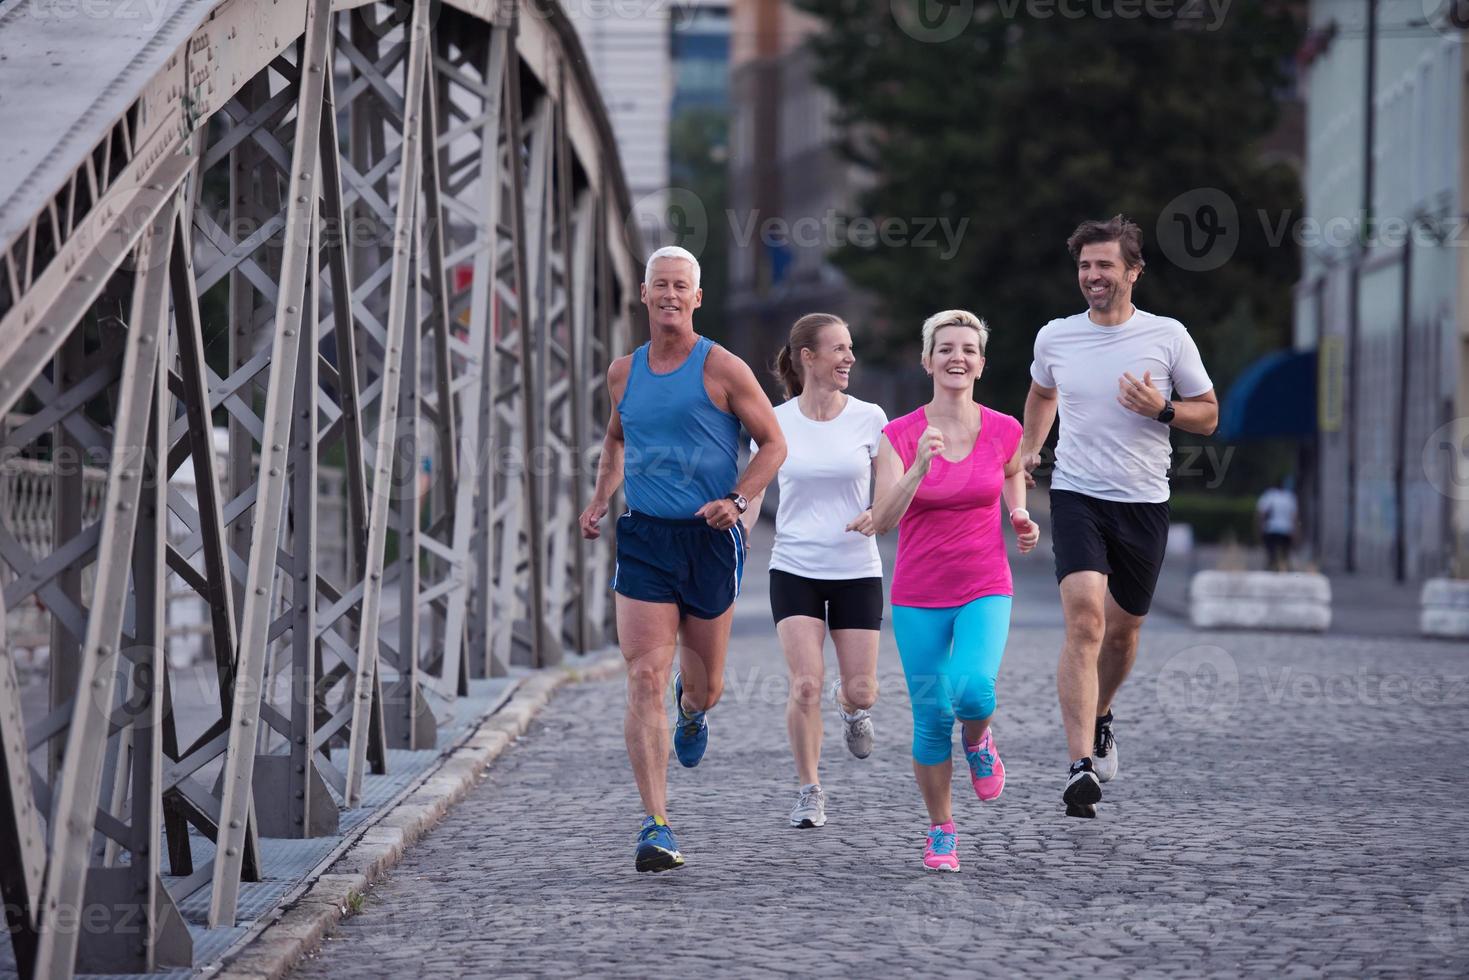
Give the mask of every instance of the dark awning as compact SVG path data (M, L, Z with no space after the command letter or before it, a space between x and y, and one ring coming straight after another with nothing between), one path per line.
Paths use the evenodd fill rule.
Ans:
M1276 438L1308 438L1317 432L1316 351L1277 351L1259 358L1242 372L1223 399L1217 438L1229 442Z

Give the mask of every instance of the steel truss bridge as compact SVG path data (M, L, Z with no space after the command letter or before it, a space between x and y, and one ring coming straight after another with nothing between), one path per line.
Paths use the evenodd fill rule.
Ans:
M17 965L23 977L148 970L191 962L180 901L207 894L208 927L235 926L241 884L261 877L259 839L332 833L341 808L359 806L364 772L384 772L390 748L433 748L436 723L475 678L558 663L564 652L598 649L609 636L608 545L581 541L574 521L590 493L606 404L600 371L631 344L641 270L626 188L605 112L570 23L552 0L0 0L0 464L42 466L50 483L46 546L25 543L0 519L0 578L5 609L44 609L49 654L47 711L24 718L13 650L0 641L0 880ZM207 604L210 699L217 717L192 744L180 743L166 640L168 581L181 582ZM345 522L319 520L322 486L341 486ZM83 500L88 474L102 474L95 507Z

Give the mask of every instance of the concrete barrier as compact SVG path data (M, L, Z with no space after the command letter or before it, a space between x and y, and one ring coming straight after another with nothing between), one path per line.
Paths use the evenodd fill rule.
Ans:
M1454 638L1469 638L1469 580L1459 579L1436 578L1425 581L1421 594L1420 629L1424 636Z
M1320 574L1299 572L1264 572L1204 571L1195 574L1190 585L1190 619L1197 628L1231 628L1322 632L1329 627L1331 619L1331 591L1329 579Z

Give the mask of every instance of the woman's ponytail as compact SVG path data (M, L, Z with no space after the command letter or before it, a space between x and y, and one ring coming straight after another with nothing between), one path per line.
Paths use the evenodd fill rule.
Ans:
M774 370L774 374L783 386L787 399L799 396L803 389L802 376L800 371L796 366L793 360L791 348L789 344L780 349L777 355Z

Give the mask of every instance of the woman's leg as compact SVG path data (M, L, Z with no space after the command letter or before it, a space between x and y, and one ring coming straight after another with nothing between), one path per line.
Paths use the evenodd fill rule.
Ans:
M790 683L786 714L788 731L800 785L804 786L818 782L818 767L823 729L820 708L824 677L823 652L826 633L825 606L818 582L773 568L770 572L770 597L772 614L789 669Z
M893 605L893 625L912 705L914 774L928 810L931 824L947 824L952 818L950 784L952 777L951 750L954 718L946 676L946 662L950 655L956 608L936 609Z
M820 651L826 643L826 622L807 616L788 616L776 624L776 631L786 655L786 665L790 670L790 694L786 699L786 729L790 734L790 752L796 759L796 775L803 786L818 782L817 767L821 760L821 689L825 675Z
M787 725L798 777L802 786L819 783L818 770L823 730L821 703L824 675L823 652L827 625L821 620L807 616L795 615L781 619L777 624L777 632L783 648L790 673L790 691L786 710Z
M883 605L882 581L880 577L846 581L833 593L828 612L828 620L837 656L841 680L837 705L847 714L872 707L879 693L876 671Z
M965 747L978 744L987 729L996 705L996 679L1008 636L1012 602L1011 597L995 595L978 598L960 608L955 622L953 652L948 664L948 678L956 716L961 720Z
M848 714L858 710L871 708L878 696L877 666L880 631L867 629L833 629L831 633L837 656L841 681L838 705Z

